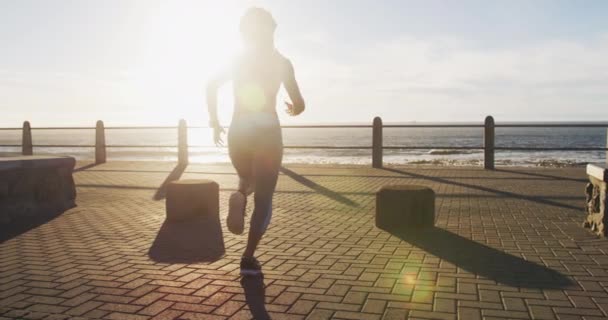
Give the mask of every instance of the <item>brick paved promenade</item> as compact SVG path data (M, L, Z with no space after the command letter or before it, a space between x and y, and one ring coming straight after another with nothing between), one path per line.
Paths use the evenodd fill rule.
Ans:
M556 169L511 169L487 171L477 168L430 168L402 167L384 170L362 167L333 167L287 166L280 177L273 220L258 253L265 275L263 282L253 280L241 281L237 265L247 237L229 234L222 221L225 255L219 258L209 257L211 236L203 231L205 220L177 226L164 224L163 180L180 175L171 163L114 162L99 166L84 166L74 175L78 186L78 206L35 228L0 243L0 319L252 319L392 319L598 319L608 317L608 240L596 239L581 227L585 176L582 168ZM375 191L384 184L425 184L436 191L437 228L421 234L391 235L374 227ZM209 178L221 183L221 218L225 217L227 198L237 180L231 167L222 165L189 165L181 178ZM166 250L177 241L187 245L187 250Z

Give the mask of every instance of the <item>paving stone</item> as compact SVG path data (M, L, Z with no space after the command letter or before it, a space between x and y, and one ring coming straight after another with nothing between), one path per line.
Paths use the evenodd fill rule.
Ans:
M265 274L264 280L251 287L241 284L237 266L247 238L228 233L225 224L228 197L238 182L229 164L190 164L181 177L187 179L212 179L220 185L220 211L226 254L217 261L172 261L159 261L150 254L165 220L164 201L154 198L175 164L156 162L114 162L87 168L74 174L78 192L78 206L44 224L0 244L0 318L87 319L252 319L251 308L263 306L272 318L281 319L542 319L599 319L608 316L608 240L595 238L581 227L586 176L583 168L502 168L492 171L469 167L431 167L399 166L376 170L365 166L291 165L280 176L274 200L273 219L257 253ZM383 184L414 184L432 188L436 194L436 228L425 234L390 234L374 227L375 193ZM252 205L247 208L247 217L251 217Z

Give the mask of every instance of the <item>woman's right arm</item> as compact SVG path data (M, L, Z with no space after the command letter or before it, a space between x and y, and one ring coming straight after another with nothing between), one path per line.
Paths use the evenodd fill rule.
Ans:
M216 145L223 145L224 141L222 140L221 135L224 131L224 130L220 124L217 111L217 96L219 88L230 79L230 72L221 72L213 77L208 83L206 87L206 98L208 110L209 118L209 126L213 128L214 132L214 141Z
M215 76L207 83L206 90L206 97L210 123L219 123L217 112L217 94L219 89L224 83L228 81L229 77L224 73L220 73Z

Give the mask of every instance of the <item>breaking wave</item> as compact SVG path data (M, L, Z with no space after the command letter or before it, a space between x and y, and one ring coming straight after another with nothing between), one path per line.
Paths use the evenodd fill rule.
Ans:
M482 152L478 150L474 150L458 149L459 150L451 149L431 149L428 153L428 154L433 155L452 155L467 154L471 154L480 153Z

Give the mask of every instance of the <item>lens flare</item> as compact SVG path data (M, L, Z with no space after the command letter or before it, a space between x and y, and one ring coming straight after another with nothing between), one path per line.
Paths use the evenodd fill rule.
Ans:
M404 278L404 283L412 285L416 283L416 277L413 275L405 275Z
M415 290L412 296L412 302L428 303L432 302L434 294L434 292L433 291Z

